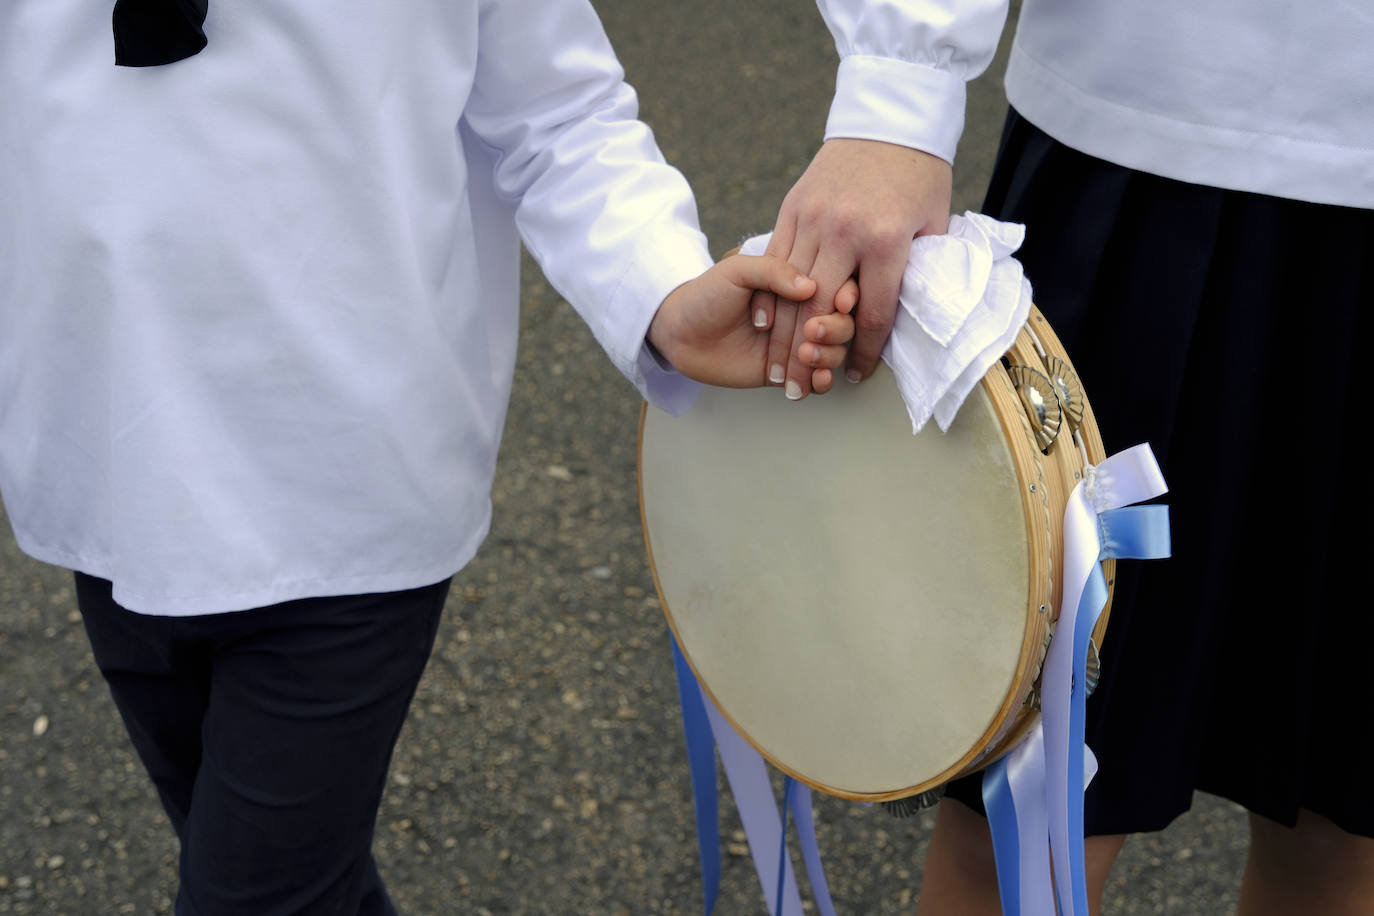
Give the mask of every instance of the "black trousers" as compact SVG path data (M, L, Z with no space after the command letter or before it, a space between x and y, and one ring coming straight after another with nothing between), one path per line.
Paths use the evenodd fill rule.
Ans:
M282 916L304 914L367 916L395 913L370 852L375 821L393 748L434 641L450 581L402 592L294 601L258 609L191 617L146 616L129 611L112 600L110 582L77 573L77 596L94 656L181 843L178 916Z

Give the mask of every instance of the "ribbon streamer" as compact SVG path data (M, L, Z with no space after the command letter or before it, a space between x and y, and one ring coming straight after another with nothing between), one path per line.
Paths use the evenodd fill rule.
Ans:
M704 698L721 761L745 832L759 881L763 889L769 912L777 913L780 899L784 916L797 916L801 913L800 897L789 860L783 859L782 895L778 895L773 869L781 856L781 821L766 765L761 756L739 735L708 698Z
M1064 519L1064 573L1060 614L1042 678L1042 719L1025 741L985 773L983 793L988 810L1004 913L1053 916L1057 908L1067 916L1088 916L1083 839L1083 789L1096 771L1096 761L1084 744L1087 644L1109 593L1099 562L1106 558L1159 558L1170 553L1166 506L1123 507L1160 495L1167 489L1149 446L1141 445L1114 455L1090 471L1069 496ZM1075 772L1083 777L1082 787L1071 787ZM1061 867L1051 870L1045 837L1049 852Z
M674 638L672 645L691 774L702 871L704 914L710 916L717 901L720 883L720 852L715 751L719 753L747 839L757 875L770 913L780 916L801 916L801 897L786 847L786 814L789 810L797 829L802 855L820 916L836 916L816 841L810 789L789 779L785 783L784 814L780 817L765 761L757 751L742 738L701 689Z
M836 916L820 855L816 837L812 809L812 793L809 786L794 782L790 805L798 836L805 868L821 916Z
M779 836L779 853L774 915L783 916L782 909L782 902L789 861L786 842L788 823L788 812L795 782L791 777L784 777L784 788L782 810L782 824Z
M693 674L674 638L670 636L678 688L694 803L699 853L702 875L704 915L711 916L718 897L721 871L718 819L718 792L714 744L702 694Z

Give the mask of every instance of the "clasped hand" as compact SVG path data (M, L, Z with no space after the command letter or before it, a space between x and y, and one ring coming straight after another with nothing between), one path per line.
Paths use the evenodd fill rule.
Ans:
M782 307L783 293L763 290L755 295L752 310L763 315L772 332L768 359L771 384L783 385L789 398L804 397L812 375L802 357L805 336L798 328L808 327L810 320L846 303L852 306L856 329L846 364L846 378L856 382L873 373L896 318L899 288L914 236L946 232L952 192L952 169L948 162L919 150L878 141L840 138L827 141L784 200L766 254L781 257L815 281L815 293L797 307Z
M676 288L662 303L649 328L648 339L677 371L697 381L725 387L760 387L768 383L769 324L760 322L749 306L756 291L764 290L780 298L779 311L800 308L796 303L813 298L817 284L781 257L732 255L723 259L700 276ZM811 317L799 324L798 373L805 372L808 389L822 394L833 386L833 371L844 362L848 343L854 335L854 321L849 314L857 297L857 287L849 283L837 298L840 307Z
M784 201L765 256L757 258L730 257L669 295L650 329L650 339L679 371L701 381L733 387L780 385L792 400L830 390L834 371L845 365L847 378L857 382L873 372L895 320L900 282L914 236L947 231L953 174L948 162L918 150L871 140L834 139L826 142Z

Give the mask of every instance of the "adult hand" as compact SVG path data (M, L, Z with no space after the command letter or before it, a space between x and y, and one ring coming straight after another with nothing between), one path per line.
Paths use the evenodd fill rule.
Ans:
M765 384L769 334L755 325L749 305L754 291L762 289L791 300L805 300L814 294L816 284L780 257L732 255L724 259L698 277L676 288L663 302L649 327L648 339L677 371L700 382L729 387L757 387ZM798 325L803 341L797 356L810 388L822 394L833 385L833 370L842 365L854 326L851 316L834 310ZM851 285L840 297L842 301L857 298ZM795 311L793 305L779 311Z
M866 378L876 366L895 319L898 292L912 239L918 235L943 233L947 230L952 188L951 164L922 151L878 141L835 138L826 142L784 200L766 254L783 258L816 282L816 292L796 309L778 309L778 291L759 291L750 306L756 322L772 327L768 358L769 384L784 385L788 398L803 398L812 388L811 371L799 357L799 348L805 339L802 329L810 319L834 311L837 294L850 276L858 279L858 304L855 313L856 330L845 373L851 382Z

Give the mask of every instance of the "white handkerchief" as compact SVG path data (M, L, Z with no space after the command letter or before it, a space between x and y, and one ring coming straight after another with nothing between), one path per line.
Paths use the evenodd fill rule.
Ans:
M899 294L900 305L893 330L881 356L894 373L913 425L913 433L918 433L933 415L941 430L946 431L964 400L987 371L1011 345L1029 313L1032 291L1019 263L1012 256L1024 240L1024 227L968 211L964 216L951 216L948 233L914 239ZM741 246L741 254L763 254L770 235L752 237Z

